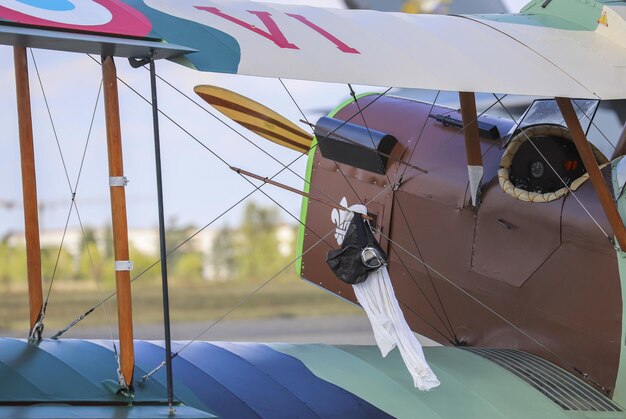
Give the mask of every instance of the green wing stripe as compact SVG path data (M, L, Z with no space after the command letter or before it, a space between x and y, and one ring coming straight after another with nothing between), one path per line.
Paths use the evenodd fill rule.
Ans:
M359 358L343 350L334 347L323 345L312 345L300 346L288 344L272 344L271 347L276 350L285 353L301 360L315 375L340 387L352 393L391 415L397 418L413 418L417 417L421 419L440 418L438 414L430 409L428 405L418 398L417 390L401 385L386 374ZM370 347L370 350L378 351L377 347Z
M392 351L386 358L382 358L376 346L340 346L271 344L272 348L298 358L318 377L341 387L362 398L382 410L398 418L441 418L520 419L533 418L552 419L575 418L617 418L614 412L576 412L564 410L520 378L489 360L459 348L441 347L423 348L430 365L441 381L441 386L429 392L421 392L414 388L412 380L397 350Z

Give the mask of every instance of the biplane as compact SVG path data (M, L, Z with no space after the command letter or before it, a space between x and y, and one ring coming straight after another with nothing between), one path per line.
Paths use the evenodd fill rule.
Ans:
M600 130L595 117L599 103L626 99L626 1L533 0L517 14L423 15L222 0L0 0L0 43L14 46L28 261L31 333L29 339L0 338L0 417L183 417L622 418L626 416L626 278L626 196L626 133L608 140L610 150L587 141L590 127ZM386 250L396 295L412 330L443 345L424 349L442 385L431 392L417 392L397 353L382 358L376 347L245 343L171 342L166 304L165 340L161 342L133 340L130 275L132 254L128 252L124 174L115 59L150 68L158 188L161 183L155 60L167 59L200 71L351 84L458 92L460 108L396 97L386 91L353 96L318 121L311 121L312 134L231 92L205 86L195 89L202 98L256 133L307 157L298 245L298 273L302 278L356 304L352 289L335 278L324 262L328 251L341 245L346 229L346 207L364 203L382 247ZM32 126L26 47L95 54L102 57L120 341L48 338L44 332L45 308L42 298ZM518 119L506 110L503 95L539 96ZM505 116L477 111L475 93L490 93ZM167 298L167 251L164 238L162 191L159 200L164 302Z

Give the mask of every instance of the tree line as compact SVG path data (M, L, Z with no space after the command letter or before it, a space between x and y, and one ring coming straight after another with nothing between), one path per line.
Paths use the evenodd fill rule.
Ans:
M197 281L213 280L260 281L268 279L293 260L295 253L295 239L288 243L278 237L281 222L277 209L250 202L245 208L240 224L234 227L224 226L216 231L210 251L206 253L198 250L191 244L184 245L168 257L168 271L173 285ZM109 227L103 240L99 244L94 229L86 228L78 253L73 255L66 249L55 247L43 247L41 251L43 283L49 283L53 277L58 281L85 283L96 280L105 287L112 288L115 282L112 233ZM0 285L26 284L26 253L23 245L11 245L6 240L0 243ZM198 230L194 225L181 226L171 219L166 229L167 249L173 249ZM130 252L134 265L133 276L141 273L157 261L157 256L149 255L131 247ZM160 281L160 268L157 264L142 274L142 281ZM295 267L283 271L282 278L294 278ZM279 252L280 245L288 246L289 254ZM294 231L291 236L295 237L295 226L289 226Z

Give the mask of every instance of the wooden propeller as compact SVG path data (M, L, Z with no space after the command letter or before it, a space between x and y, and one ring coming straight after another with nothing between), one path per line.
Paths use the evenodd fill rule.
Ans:
M223 114L247 129L275 143L305 154L310 149L313 136L308 133L278 113L255 101L232 91L211 85L195 86L194 91L204 100Z

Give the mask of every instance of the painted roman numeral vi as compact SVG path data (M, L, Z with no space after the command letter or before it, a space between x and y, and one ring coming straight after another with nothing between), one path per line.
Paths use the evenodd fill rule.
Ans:
M263 24L267 30L258 29L258 27L235 17L227 14L215 7L201 6L194 6L196 9L208 12L227 20L271 41L280 48L287 49L299 49L299 47L288 40L276 23L269 12L248 10L248 13L255 15ZM297 20L316 32L335 45L341 51L345 53L356 54L360 54L359 51L351 47L324 29L312 22L302 15L296 14L286 14L290 17Z

